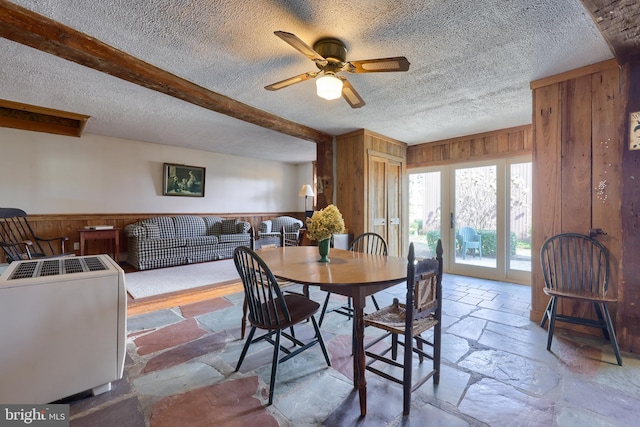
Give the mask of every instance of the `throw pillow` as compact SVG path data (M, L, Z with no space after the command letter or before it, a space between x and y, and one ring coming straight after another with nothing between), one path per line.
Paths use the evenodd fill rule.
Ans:
M237 219L224 219L226 220L222 220L222 234L235 234L236 230Z
M151 223L142 223L142 227L145 229L146 233L146 238L152 240L160 239L160 230L157 224Z

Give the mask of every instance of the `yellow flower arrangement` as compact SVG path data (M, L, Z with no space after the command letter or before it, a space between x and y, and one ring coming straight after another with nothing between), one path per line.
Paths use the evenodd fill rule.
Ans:
M312 240L317 240L319 241L330 238L334 234L343 233L345 227L343 218L339 210L335 205L332 204L319 211L314 212L311 218L306 218L307 236Z

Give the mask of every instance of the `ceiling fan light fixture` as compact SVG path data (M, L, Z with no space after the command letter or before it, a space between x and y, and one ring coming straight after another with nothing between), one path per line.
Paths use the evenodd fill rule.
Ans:
M342 94L343 82L338 78L334 75L328 74L323 76L316 80L317 91L317 95L322 98L328 100L334 100L340 98Z

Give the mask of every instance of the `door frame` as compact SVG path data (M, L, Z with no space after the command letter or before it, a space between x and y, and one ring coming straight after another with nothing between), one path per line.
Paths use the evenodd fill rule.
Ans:
M443 262L444 271L450 273L530 285L531 281L531 271L513 270L509 268L509 258L507 254L510 232L510 218L509 211L510 207L511 189L509 184L512 164L532 162L531 156L514 157L452 164L417 168L407 171L408 174L439 172L441 183L441 221L440 228L441 238L445 251ZM479 267L465 264L455 263L455 235L450 219L450 214L454 212L455 201L454 186L455 170L469 168L487 166L496 165L497 193L497 255L495 268ZM532 263L536 261L532 258Z

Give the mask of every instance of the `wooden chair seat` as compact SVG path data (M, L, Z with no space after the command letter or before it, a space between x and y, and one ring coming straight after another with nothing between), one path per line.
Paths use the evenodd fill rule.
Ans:
M320 308L320 304L301 295L295 294L288 294L283 296L285 304L282 304L277 300L262 304L260 309L262 318L270 318L277 319L276 321L281 328L287 328L310 318ZM249 314L248 319L251 324L260 327L264 325L261 322L252 320L252 316ZM289 310L287 315L282 309L285 305Z
M543 290L546 295L559 297L576 299L583 300L591 302L617 302L617 298L615 297L605 295L601 295L597 293L593 293L584 291L563 291L555 290L544 288Z

